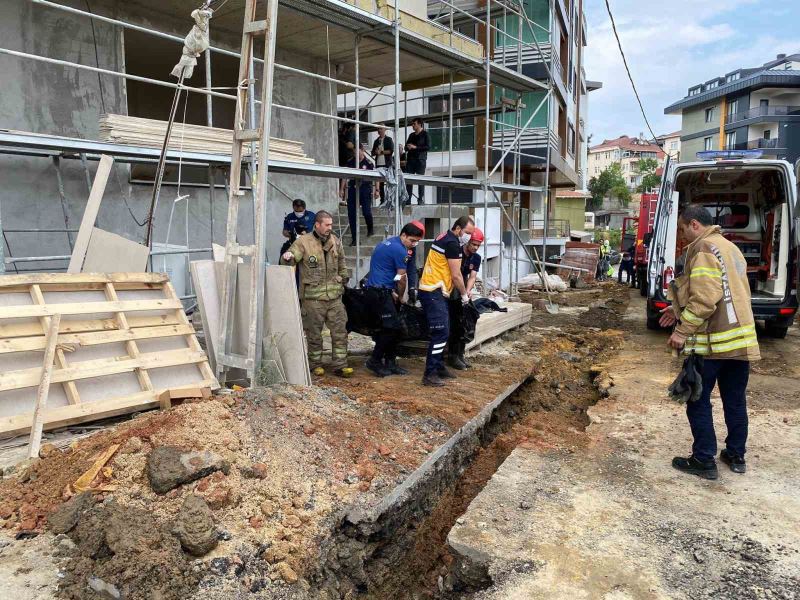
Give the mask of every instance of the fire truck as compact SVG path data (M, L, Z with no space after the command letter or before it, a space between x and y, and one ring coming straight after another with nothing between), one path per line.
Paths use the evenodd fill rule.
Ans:
M642 296L647 296L647 270L648 260L647 249L652 234L658 200L658 193L646 193L642 195L638 217L628 217L623 220L620 253L627 252L631 245L635 247L633 259L637 286Z

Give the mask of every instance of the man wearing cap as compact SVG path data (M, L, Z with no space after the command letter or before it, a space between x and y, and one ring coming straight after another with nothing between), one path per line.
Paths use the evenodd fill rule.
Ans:
M412 222L404 226L399 235L385 240L375 248L371 257L370 270L365 287L369 304L375 309L380 328L372 355L365 364L368 369L380 377L396 374L403 375L409 372L397 365L397 346L400 336L400 324L397 309L407 289L407 273L414 249L424 235L424 229Z
M438 236L430 248L419 284L419 297L428 322L430 338L426 362L425 373L422 380L423 385L437 387L446 385L443 379L455 378L454 374L445 367L443 359L443 353L449 337L449 322L448 299L454 289L458 291L463 302L468 302L464 280L461 274L461 264L463 256L462 247L468 243L475 228L474 220L468 216L462 216L454 222L451 230Z
M292 203L293 212L287 214L284 220L282 235L288 239L284 243L279 254L285 253L296 240L298 236L313 230L315 219L315 213L311 211L306 210L306 204L304 200L297 198Z
M458 370L464 370L472 367L465 357L465 348L466 344L463 339L465 332L463 322L464 313L462 299L454 289L449 301L450 325L450 332L448 344L448 364ZM466 292L466 298L468 299L476 281L481 262L481 256L478 252L484 240L483 232L479 229L475 228L468 243L463 247L463 256L461 264L461 275L464 281Z

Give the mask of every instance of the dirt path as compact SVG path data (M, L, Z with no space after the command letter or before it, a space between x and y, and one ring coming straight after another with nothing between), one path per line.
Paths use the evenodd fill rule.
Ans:
M616 383L611 396L588 410L591 423L585 434L585 443L574 449L559 447L548 449L532 440L517 447L459 521L448 539L463 562L479 576L482 568L495 585L473 597L484 599L667 598L794 599L800 597L800 480L797 470L800 444L800 372L794 358L800 350L800 332L794 328L786 340L763 340L764 361L754 367L749 392L751 424L747 476L738 476L723 468L716 483L684 475L670 468L671 457L689 453L691 437L682 408L665 399L664 391L678 368L665 349L665 335L646 332L642 299L633 295L624 320L625 346L608 368ZM725 431L718 399L714 402L718 437L722 442Z

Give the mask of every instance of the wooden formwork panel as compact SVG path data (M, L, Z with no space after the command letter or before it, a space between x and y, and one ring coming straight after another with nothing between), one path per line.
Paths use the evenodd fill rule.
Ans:
M42 377L42 356L46 347L46 332L53 315L61 315L57 346L48 405L44 415L44 428L49 429L114 416L158 406L158 395L167 390L186 387L215 389L219 386L168 277L157 273L99 273L6 275L0 277L0 435L22 434L31 427L37 387Z

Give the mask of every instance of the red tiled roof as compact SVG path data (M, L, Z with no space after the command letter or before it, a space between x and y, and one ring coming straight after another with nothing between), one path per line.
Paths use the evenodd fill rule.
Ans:
M571 190L569 191L558 191L556 194L556 198L590 198L591 194L587 192L583 192L575 190Z
M658 153L659 157L663 157L663 151L658 145L642 140L624 135L614 140L606 140L602 143L589 149L591 152L609 149L618 149L641 152L654 152Z

